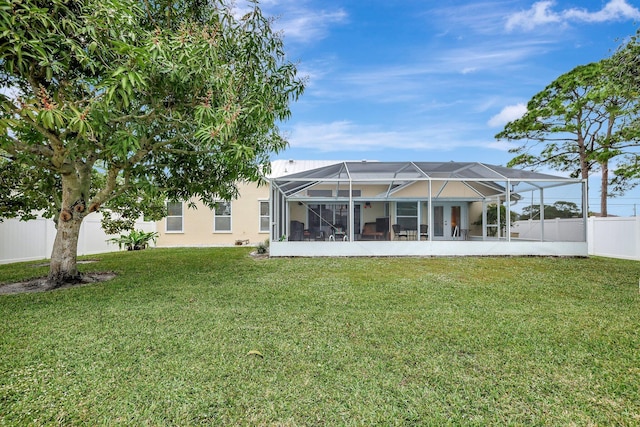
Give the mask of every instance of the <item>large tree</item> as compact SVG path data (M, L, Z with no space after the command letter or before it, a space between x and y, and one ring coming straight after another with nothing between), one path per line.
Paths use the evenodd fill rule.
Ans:
M576 203L564 201L557 201L552 205L544 205L544 219L565 218L581 217L581 211ZM525 207L522 209L522 213L519 217L519 219L524 220L540 218L540 205L533 204Z
M640 99L640 29L637 34L631 38L614 53L608 63L608 72L612 83L618 87L630 98ZM633 152L629 152L622 155L617 165L613 182L614 189L620 188L624 190L628 185L629 182L637 182L640 177L640 149ZM640 141L640 115L636 115L632 121L622 130L622 136L625 140L632 141Z
M594 172L601 173L600 197L600 209L603 216L607 216L607 197L621 194L636 184L620 174L620 169L615 167L621 157L637 149L637 139L628 137L625 131L637 117L638 101L628 90L611 78L611 63L609 58L599 62L579 66L559 77L530 100L524 116L507 124L502 132L496 135L497 139L524 140L523 144L511 150L516 156L509 162L509 166L520 165L530 167L546 166L561 171L569 172L571 176L586 179ZM614 184L613 192L609 189Z
M303 92L303 81L297 77L295 65L287 60L280 35L272 31L270 20L264 17L256 2L249 1L242 17L222 0L6 0L0 3L0 160L0 217L29 217L36 208L57 221L57 233L51 257L49 283L51 287L80 278L76 265L77 241L82 220L88 213L107 207L133 217L150 210L156 213L164 200L186 200L196 196L212 207L215 199L235 197L239 180L257 180L268 166L270 154L286 147L286 142L278 132L277 123L290 117L290 103Z

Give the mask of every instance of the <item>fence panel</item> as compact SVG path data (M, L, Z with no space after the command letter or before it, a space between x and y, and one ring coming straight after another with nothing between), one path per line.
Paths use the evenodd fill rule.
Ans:
M10 219L0 223L0 264L49 258L52 250L56 230L53 221L49 219L40 218L26 222ZM592 217L588 219L587 230L589 254L601 256L635 260L640 260L640 217L618 217L598 218ZM78 255L88 255L119 250L117 245L106 242L110 237L103 232L100 226L100 214L90 214L83 222L79 238ZM560 241L582 241L582 219L555 219L545 221L545 240ZM540 240L540 221L517 221L511 231L518 234L518 238ZM138 221L135 226L136 230L156 231L156 224L152 222Z
M589 218L588 229L588 240L589 254L610 257L636 260L640 260L640 217L615 217L597 218L593 217Z
M571 218L563 219L557 218L555 219L549 219L544 221L544 241L583 242L585 238L584 233L584 222L582 218ZM530 240L541 240L541 225L540 220L522 220L515 222L511 229L513 233L517 233L518 238Z
M52 219L40 218L25 222L14 219L7 219L0 223L0 264L44 259L50 257L56 233L55 225ZM117 245L106 241L113 236L106 235L100 225L100 214L91 213L83 221L80 232L78 244L78 255L89 255L120 250ZM138 220L135 225L135 230L156 231L156 223Z

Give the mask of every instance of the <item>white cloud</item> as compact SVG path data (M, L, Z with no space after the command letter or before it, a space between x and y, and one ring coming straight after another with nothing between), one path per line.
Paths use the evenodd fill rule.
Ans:
M275 19L274 28L282 31L286 40L291 42L291 40L305 43L324 38L327 36L330 25L339 24L346 22L348 18L348 14L342 9L328 11L324 10L315 10L297 7L289 9L284 13L279 16L288 18L280 19Z
M591 22L605 22L640 19L640 11L631 5L625 0L609 0L600 11L590 12L582 8L573 8L562 10L557 12L551 9L555 5L555 1L549 0L535 2L530 9L512 14L508 18L506 24L506 28L509 32L519 27L527 32L537 27L552 24L565 25L572 21Z
M283 33L287 42L294 41L306 43L314 40L318 40L327 37L330 25L343 23L348 20L348 14L341 8L334 10L317 10L306 6L304 0L261 0L259 5L264 11L266 16L274 17L272 28ZM235 17L239 18L254 8L254 3L242 2L241 4L233 3L233 12Z
M499 127L504 125L514 120L521 118L527 111L526 105L522 103L517 104L504 107L498 114L494 116L487 122L490 127Z
M292 149L306 149L315 151L319 153L336 152L367 152L374 156L376 152L383 152L387 150L407 150L440 152L453 151L460 148L487 148L506 152L511 146L503 142L489 141L485 139L477 139L470 135L478 135L477 130L459 123L433 122L409 129L384 131L374 126L359 125L347 120L327 123L297 123L289 132L288 139Z
M601 11L591 13L583 9L573 9L567 10L564 14L566 18L590 22L597 22L618 21L628 19L636 19L640 18L640 11L626 2L626 0L610 0Z
M510 31L517 27L521 27L526 30L530 30L540 25L561 22L561 18L560 15L550 10L551 6L554 5L554 1L540 1L533 4L533 6L528 10L516 13L509 17L506 24L506 29Z

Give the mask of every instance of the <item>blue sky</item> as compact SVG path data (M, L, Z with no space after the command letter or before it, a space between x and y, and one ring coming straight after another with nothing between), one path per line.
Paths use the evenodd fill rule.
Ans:
M476 161L504 165L511 159L508 143L495 140L494 136L509 121L522 115L528 100L560 75L576 67L606 57L640 26L640 0L539 1L523 0L485 1L371 0L261 0L260 7L276 19L274 26L284 33L285 47L290 60L298 63L300 74L308 77L306 93L293 106L292 118L280 126L290 143L290 148L274 157L300 159L460 161ZM632 216L634 203L640 212L640 190L609 202L610 213ZM597 210L599 193L596 184L590 190L591 210Z

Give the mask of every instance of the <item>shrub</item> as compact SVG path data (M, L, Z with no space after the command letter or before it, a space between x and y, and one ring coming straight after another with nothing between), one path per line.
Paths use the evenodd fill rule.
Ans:
M144 249L148 247L150 241L155 242L158 236L158 232L149 232L132 230L129 234L123 234L118 237L107 240L118 244L121 250L123 246L130 250L140 250Z
M257 245L256 250L256 252L259 254L267 254L269 250L269 239L267 239L263 242L261 242Z

